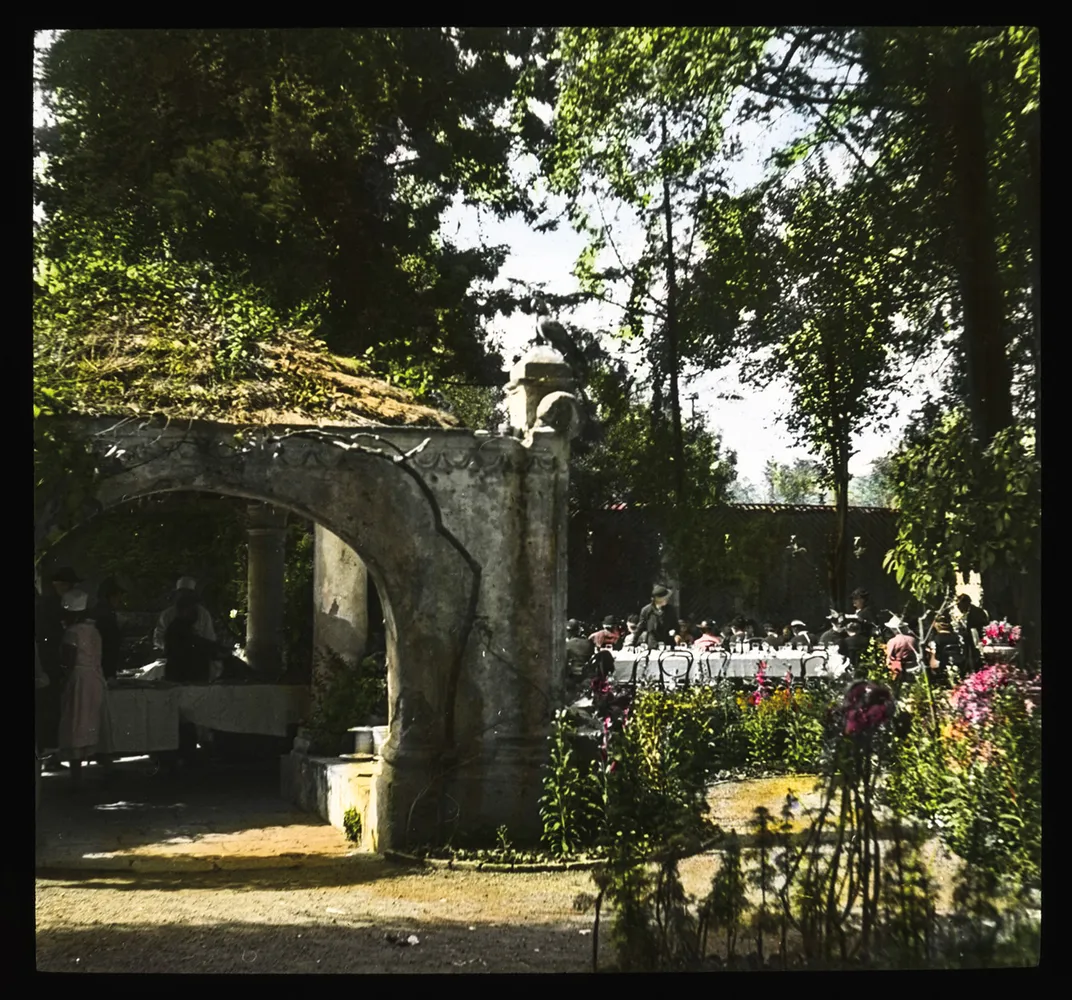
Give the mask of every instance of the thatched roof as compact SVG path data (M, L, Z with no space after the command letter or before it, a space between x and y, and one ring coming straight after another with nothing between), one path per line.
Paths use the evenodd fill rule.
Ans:
M453 415L419 404L410 393L371 375L363 364L330 354L324 345L301 333L281 332L270 342L251 343L237 365L224 373L214 344L199 337L169 337L131 330L65 338L63 343L37 349L35 360L36 383L50 389L66 411L95 416L147 416L162 414L171 418L212 420L241 425L294 424L404 425L454 428L460 423Z

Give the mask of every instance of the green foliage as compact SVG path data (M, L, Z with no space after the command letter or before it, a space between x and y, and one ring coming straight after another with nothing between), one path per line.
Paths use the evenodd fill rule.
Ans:
M912 724L895 742L886 796L897 813L935 826L948 847L975 868L1021 886L1037 885L1041 870L1041 711L1028 704L1023 683L1015 679L989 697L989 714L984 721L969 721L955 708L949 692L930 692L925 683L915 683L906 698Z
M1017 426L1002 432L985 448L974 436L966 411L958 410L925 414L892 460L896 482L895 493L901 516L897 540L885 563L899 581L922 601L944 594L957 583L955 574L1003 567L1014 573L1030 570L1041 517L1039 503L1041 471L1031 430Z
M551 753L543 783L544 793L540 801L543 828L541 842L553 856L562 857L579 854L584 848L593 846L601 830L606 808L606 778L601 765L593 753L587 761L584 756L585 745L574 734L565 712L558 712L550 734Z
M352 750L349 729L355 726L366 725L374 718L387 714L387 682L380 663L373 657L366 658L357 669L350 667L338 655L330 654L326 666L327 682L314 688L312 717L309 724L312 736L318 752L334 755Z
M482 323L510 298L481 291L503 264L503 248L455 246L439 232L441 216L457 196L501 215L532 211L526 187L511 178L508 156L537 133L526 102L548 97L537 59L544 33L536 29L205 29L62 31L44 58L40 83L57 124L36 136L46 162L34 192L47 217L39 235L39 258L73 271L98 253L127 267L168 262L205 267L265 300L287 326L310 327L336 350L359 357L373 354L379 367L418 389L434 371L480 372L490 363L483 349Z
M822 478L822 467L816 462L799 459L791 466L768 459L764 472L770 502L793 504L816 504L825 502L827 490L819 483Z
M651 405L643 401L620 368L609 365L596 365L589 371L585 387L600 425L600 439L591 447L578 453L571 463L571 506L576 510L595 511L609 504L625 503L631 506L664 506L670 497L668 456L671 430L654 418ZM735 477L736 454L724 451L720 436L708 428L700 416L684 429L685 456L690 479L690 507L676 510L672 523L686 522L683 533L691 527L690 510L719 505L727 499L728 490Z
M360 844L363 832L363 826L361 814L356 808L350 807L345 811L343 819L344 823L344 831L347 838L351 843Z

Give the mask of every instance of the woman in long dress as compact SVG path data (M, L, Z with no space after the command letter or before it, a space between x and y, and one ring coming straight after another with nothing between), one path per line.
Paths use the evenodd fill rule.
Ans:
M110 748L110 722L107 704L107 687L102 668L102 643L100 633L86 614L87 596L82 590L72 590L63 596L64 623L66 627L63 638L62 653L67 676L62 696L59 732L60 755L69 762L73 781L80 781L82 763L98 753L106 753Z

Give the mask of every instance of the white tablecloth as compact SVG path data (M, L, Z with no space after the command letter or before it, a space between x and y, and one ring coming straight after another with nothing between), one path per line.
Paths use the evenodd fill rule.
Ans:
M614 652L614 678L619 681L631 681L635 667L637 680L658 680L661 676L666 683L680 684L687 676L690 683L709 683L721 678L754 678L761 660L767 662L767 676L774 681L782 678L788 669L796 679L839 676L849 665L835 649L809 652L805 650L732 652L716 651L708 652L669 650L654 650L636 653L624 650Z
M179 714L183 721L219 731L286 737L289 727L297 725L308 712L310 693L309 686L291 685L245 685L212 684L208 685L183 685L179 687Z
M286 737L289 727L299 724L309 709L310 687L297 685L234 685L224 684L202 685L172 685L164 683L144 686L113 686L108 689L114 752L152 752L178 749L180 721L220 731Z

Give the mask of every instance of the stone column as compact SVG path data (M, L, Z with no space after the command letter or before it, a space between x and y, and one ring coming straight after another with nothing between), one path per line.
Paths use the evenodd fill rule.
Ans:
M368 582L365 564L353 549L331 532L317 524L315 528L314 581L314 637L313 680L314 686L325 681L333 657L337 657L348 667L356 667L364 655L368 634Z
M246 656L254 672L270 675L282 673L283 665L283 617L285 601L285 535L286 513L265 504L251 504L248 509L249 528Z

